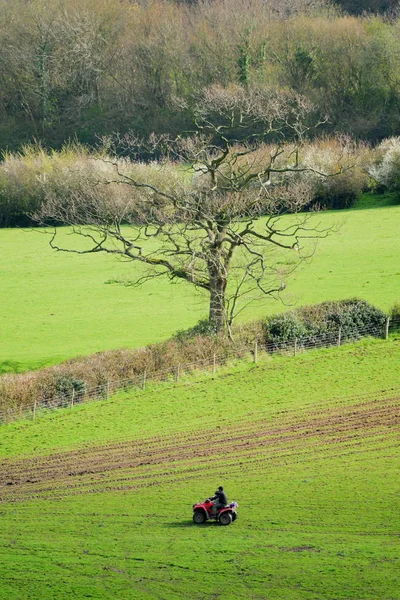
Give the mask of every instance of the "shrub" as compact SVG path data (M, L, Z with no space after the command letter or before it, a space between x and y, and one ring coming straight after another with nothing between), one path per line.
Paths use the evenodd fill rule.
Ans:
M290 312L277 315L268 320L266 324L266 338L268 342L277 343L281 343L304 338L307 332L306 327L301 318L295 311Z
M181 342L188 340L197 336L211 336L216 335L215 329L213 328L208 319L202 319L192 327L185 330L178 330L174 336L174 339Z
M301 159L303 164L321 173L330 174L336 173L342 168L341 174L326 177L310 172L306 176L313 186L313 198L310 204L310 208L319 207L326 209L345 209L352 206L361 192L367 189L369 180L363 168L365 162L371 151L367 145L354 142L351 138L322 138L305 147Z
M389 313L391 319L395 320L400 319L400 302L396 302L390 310Z
M383 312L363 300L355 299L334 302L326 302L318 305L301 308L291 312L272 316L266 319L264 328L265 334L265 343L274 347L289 342L294 343L295 339L301 345L310 345L323 346L337 343L339 332L342 340L356 340L365 335L381 336L386 317Z
M400 302L398 302L393 305L389 312L389 315L391 320L390 324L390 328L395 331L400 331Z
M71 143L58 151L47 152L39 145L25 146L20 153L4 155L0 167L0 227L32 224L31 215L36 213L40 222L40 207L53 199L62 199L64 206L73 201L74 208L84 213L97 207L105 214L122 214L128 222L147 218L150 207L148 190L118 184L118 176L114 167L103 154L91 153L83 146ZM302 164L327 174L337 172L339 164L346 170L338 176L325 177L309 172L302 175L274 174L273 183L282 189L283 210L291 212L301 209L308 203L310 207L345 208L350 206L367 183L367 176L360 167L369 151L367 146L353 142L349 139L324 138L309 143L304 147L300 160ZM148 163L132 161L127 158L120 158L117 163L121 171L134 179L143 180L166 191L184 191L191 186L199 189L210 184L206 176L196 173L192 180L172 162ZM264 145L249 156L239 158L243 163L243 176L246 176L249 165L256 171L263 168L274 150L273 146ZM276 167L284 167L295 150L288 143L285 153L277 157ZM297 186L294 199L284 194L285 186L295 179ZM268 200L265 207L259 209L269 212ZM220 177L230 177L228 173L220 173ZM98 183L111 182L105 186Z
M66 401L70 401L74 396L74 401L78 401L82 399L85 393L86 389L86 385L84 380L77 378L70 374L64 374L59 376L55 375L55 384L56 400L62 403Z
M4 410L11 418L33 408L35 402L40 406L49 407L62 406L71 401L73 391L75 392L74 399L81 400L85 394L89 397L105 396L108 385L112 391L121 386L122 381L128 386L142 383L144 371L154 379L168 379L179 367L188 371L208 363L215 352L221 360L233 353L228 339L216 336L198 336L172 340L135 350L117 350L102 352L89 356L71 360L56 366L33 372L17 375L6 375L0 378L0 415ZM236 355L241 356L239 348Z
M76 145L65 146L61 151L48 153L39 146L25 146L19 154L5 154L0 165L0 226L8 226L32 224L31 214L40 208L49 193L66 197L81 190L83 182L91 178L93 182L100 178L94 173L93 162L88 152L84 147Z
M375 187L377 191L384 191L386 190L395 192L400 191L400 137L393 137L384 140L376 149L372 160L369 164L367 168L369 174L375 182Z
M4 159L0 166L0 227L31 224L36 221L40 221L40 207L53 199L61 199L63 207L72 201L75 209L84 213L97 207L105 214L114 215L123 213L127 219L136 217L138 212L146 215L149 208L149 193L145 190L118 184L119 177L114 166L105 155L91 153L84 147L76 144L65 146L61 151L48 153L39 146L26 146L20 154L4 154ZM117 162L120 170L135 179L144 180L168 192L173 187L188 185L183 173L172 163L152 163L134 162L121 157Z

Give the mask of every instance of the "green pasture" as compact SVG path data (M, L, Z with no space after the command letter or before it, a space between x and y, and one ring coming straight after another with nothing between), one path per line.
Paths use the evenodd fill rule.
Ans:
M0 597L5 600L61 600L75 598L142 600L238 600L398 600L400 585L398 543L399 517L395 502L397 489L393 460L385 458L385 448L377 452L373 449L364 453L362 470L358 456L320 461L316 454L312 463L299 463L275 469L261 468L256 472L243 473L239 466L225 473L221 459L200 475L197 482L190 481L133 492L107 493L56 501L29 502L1 508ZM236 523L226 529L212 523L198 528L191 523L191 502L213 492L222 477L227 483L230 497L240 500L240 516Z
M395 428L375 429L366 436L356 430L344 439L324 438L317 433L308 440L292 443L276 454L261 448L238 458L224 452L224 426L245 423L248 419L278 426L294 413L304 419L328 408L355 406L385 389L387 398L400 390L400 339L392 338L318 351L295 357L262 358L257 365L242 362L218 372L216 378L206 374L188 378L177 385L157 384L143 392L118 396L107 402L96 402L42 416L34 422L21 422L1 427L0 457L32 456L112 441L143 439L172 432L194 433L221 427L221 443L209 449L209 460L201 462L195 456L187 462L199 470L188 478L179 466L162 466L154 484L137 489L99 492L104 483L101 475L86 475L93 480L93 493L0 504L0 598L6 600L62 600L66 599L183 600L398 600L400 596L398 469ZM238 521L226 528L211 523L198 527L191 523L191 503L209 495L222 482L231 498L240 502ZM175 468L173 481L163 481L163 469ZM152 468L143 466L143 474Z
M129 279L138 270L135 264L119 261L111 256L66 254L50 250L47 237L38 231L3 228L0 232L0 372L21 371L56 363L69 358L118 347L138 347L168 338L176 331L192 325L207 314L207 298L183 283L175 285L158 278L138 289L110 283L117 279ZM302 305L355 296L363 298L387 311L400 297L400 237L398 233L400 222L400 205L392 205L393 197L376 198L366 195L355 210L319 213L312 218L324 227L339 226L339 231L320 241L314 258L294 274L287 290L286 301L291 304ZM282 303L266 298L245 311L240 317L245 320L288 309ZM68 229L61 234L68 241Z
M36 420L17 421L0 428L0 459L16 455L45 454L76 447L133 439L206 427L232 419L243 420L250 412L258 418L268 417L281 408L313 407L332 398L357 396L389 389L400 390L400 338L395 336L385 340L366 340L336 348L310 351L296 357L273 357L260 353L257 365L246 359L219 369L215 380L211 373L203 372L183 378L178 386L172 383L148 383L146 391L120 392L110 400L78 405L71 409L58 409L39 414Z

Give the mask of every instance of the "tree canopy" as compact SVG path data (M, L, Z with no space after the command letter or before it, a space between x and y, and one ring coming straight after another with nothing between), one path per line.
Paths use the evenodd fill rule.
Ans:
M192 117L190 102L187 110L179 110L173 99L179 97L188 100L202 88L218 83L224 86L239 84L249 87L274 86L302 94L330 118L324 127L325 132L339 131L373 141L400 133L399 109L400 93L400 47L399 22L395 12L384 18L371 12L357 17L342 13L335 4L322 0L207 0L193 3L155 0L135 3L128 0L12 0L0 0L0 148L13 151L35 138L46 147L60 148L66 141L76 139L84 144L95 145L99 136L133 129L137 135L147 137L152 131L175 135L188 128Z
M285 289L287 275L314 252L314 239L328 234L310 222L312 214L298 214L310 201L309 175L324 177L334 174L321 172L301 161L301 149L304 138L311 129L313 107L301 96L263 88L250 92L239 86L227 88L216 86L205 90L197 101L194 132L171 140L168 136L152 137L146 146L132 134L107 141L109 155L98 159L113 166L115 177L89 183L86 188L68 198L49 196L36 217L43 224L61 223L71 225L75 234L85 239L84 248L75 242L69 247L58 245L57 227L51 228L51 246L58 250L82 253L109 253L146 266L148 270L131 279L133 284L141 284L148 278L166 276L172 281L186 281L209 294L209 320L213 330L230 329L234 317L243 304L257 299L262 295L278 295ZM149 142L162 159L128 173L124 161L110 155L112 141L124 146L131 152L149 152ZM128 187L131 193L121 202L111 202L105 191L111 183ZM278 253L291 254L289 261L279 261ZM288 212L291 218L281 218Z

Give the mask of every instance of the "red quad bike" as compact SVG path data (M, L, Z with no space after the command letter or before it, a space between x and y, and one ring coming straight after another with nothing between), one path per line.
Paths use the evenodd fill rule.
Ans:
M209 520L214 519L222 525L229 525L237 519L237 515L238 503L233 502L218 510L214 518L212 510L213 504L213 500L207 499L203 502L197 503L193 505L193 520L195 524L202 524Z

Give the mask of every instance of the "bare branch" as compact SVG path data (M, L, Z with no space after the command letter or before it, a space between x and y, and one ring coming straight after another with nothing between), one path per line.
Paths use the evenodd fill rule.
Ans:
M210 299L210 321L216 330L231 326L235 316L246 304L261 296L278 297L286 286L286 279L301 262L310 258L316 247L310 243L328 235L330 231L312 223L310 214L294 216L311 203L314 177L328 177L344 172L338 156L336 172L326 173L315 162L305 163L302 140L310 129L313 108L304 98L265 88L246 90L238 86L227 89L214 85L201 93L195 108L195 134L170 141L167 136L152 136L145 148L162 154L162 158L147 164L109 156L114 142L107 140L107 152L96 162L104 167L103 178L94 183L91 178L67 198L48 197L36 217L43 224L52 224L50 246L56 250L81 254L106 253L149 267L149 271L122 285L140 285L154 277L166 276L171 281L184 281L208 292ZM60 243L54 222L70 225L72 235L81 237L84 245L68 247ZM144 146L134 135L115 139L115 146L130 148L139 155ZM278 252L292 253L285 269L279 265ZM108 191L121 188L125 191L112 199Z

